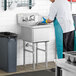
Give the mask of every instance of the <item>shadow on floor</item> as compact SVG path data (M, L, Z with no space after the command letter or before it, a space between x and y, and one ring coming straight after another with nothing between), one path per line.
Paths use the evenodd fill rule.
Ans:
M55 76L55 72L54 72L50 70L43 70L41 71L37 71L33 72L23 73L18 74L8 75L9 76Z
M25 74L26 73L26 76L29 76L27 75L30 72L30 74L32 73L33 74L32 72L39 72L40 74L43 74L43 71L45 71L46 68L45 67L45 63L40 63L38 65L36 65L36 69L35 70L32 68L32 64L29 64L29 65L21 65L21 66L17 66L16 72L8 73L2 70L0 70L0 76L8 76L8 75L11 76L12 75L20 74L20 75L17 75L17 76L20 76L21 75L21 76L25 76L25 75L21 75L21 74ZM52 69L52 68L55 68L55 63L54 62L48 62L48 68L47 69ZM35 76L41 76L39 74ZM47 75L44 73L45 75L43 75L43 76ZM54 72L54 70L52 70ZM52 74L51 76L53 76ZM30 75L33 76L33 75ZM37 73L36 73L37 74ZM49 74L49 73L48 73ZM41 75L42 76L42 75Z

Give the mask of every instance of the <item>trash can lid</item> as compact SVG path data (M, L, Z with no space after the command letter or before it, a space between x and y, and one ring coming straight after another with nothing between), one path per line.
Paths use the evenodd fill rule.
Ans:
M17 36L17 34L16 33L6 32L0 32L0 37L4 37L11 38L16 38Z

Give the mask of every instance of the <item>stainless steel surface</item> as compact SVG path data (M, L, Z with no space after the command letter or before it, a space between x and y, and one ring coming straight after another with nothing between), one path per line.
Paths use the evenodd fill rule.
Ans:
M33 44L32 47L32 51L25 49L23 49L26 51L32 53L33 57L33 68L35 71L35 51L36 53L36 65L38 62L38 50L45 52L45 65L46 63L45 67L47 68L48 67L47 54L47 43L49 40L50 26L50 24L41 23L40 20L41 22L42 18L39 14L35 13L29 13L31 14L27 13L29 14L24 13L26 14L21 13L23 14L18 14L17 16L17 20L18 24L22 27L21 28L20 38L25 41L30 42ZM41 42L45 43L45 50L43 49L38 48L38 43L43 43ZM30 46L28 44L26 46ZM23 47L25 48L25 46Z
M70 56L65 54L65 57L68 62L70 60Z
M31 7L35 5L35 1L34 0L30 0L32 1L29 0L7 0L6 5L7 3L7 7L11 7L15 2L17 5L17 7L23 7L27 6L33 8ZM5 0L2 0L2 7L4 7L4 4ZM31 2L29 4L29 1Z
M16 18L17 16L17 22L21 27L24 23L25 25L26 26L30 26L38 24L37 23L42 21L43 20L42 17L43 16L41 16L37 13L19 13L21 14L17 14Z
M49 36L50 30L50 25L45 25L41 26L37 26L33 27L31 26L27 27L29 26L25 27L21 27L21 32L18 36L19 38L29 42L38 42L45 41L49 41L49 38L50 34ZM45 34L44 35L44 33L45 33Z
M35 71L35 43L33 43L33 48L32 46L33 52L33 68Z
M45 50L40 48L37 48L37 49L42 51L45 52Z
M27 13L29 14L25 13L20 13L22 14L17 14L17 22L20 27L21 27L21 31L19 35L18 36L19 38L29 42L35 42L44 41L48 41L49 39L49 35L50 37L49 33L50 33L51 24L42 23L40 22L42 18L39 14L35 13ZM40 21L39 22L39 20L40 20ZM45 34L44 35L44 33L45 33Z
M36 66L38 63L38 43L36 43Z
M23 7L27 6L30 7L31 5L31 9L33 5L34 7L35 3L35 0L19 0L17 6L19 7Z
M25 41L23 39L23 65L25 65Z
M69 52L64 52L65 58L66 60L72 62L72 63L76 63L76 51L73 51Z
M25 17L21 20L24 22L31 21L35 21L35 16L33 15L28 16L30 17Z
M24 50L28 52L30 53L32 53L34 52L26 49Z
M32 51L25 49L26 45L25 47L25 41L23 41L23 65L25 65L25 53L26 51L30 53L32 53L33 57L33 68L35 71L35 51L36 53L36 66L38 63L38 50L45 52L45 66L47 70L48 66L47 55L47 45L48 41L37 42L33 42L31 48L32 46ZM38 48L38 43L45 43L45 50L43 49Z
M27 47L25 45L25 41L23 39L23 65L25 65L25 52L27 52L32 53L33 57L33 68L35 71L35 47L34 49L35 44L34 42L32 46L31 46L33 51L28 50L24 47Z
M45 65L47 69L48 65L47 56L47 42L45 42L45 61L46 65Z
M44 23L40 22L35 25L36 26L47 25L47 23Z
M72 56L70 56L70 61L73 63L75 60L76 59Z

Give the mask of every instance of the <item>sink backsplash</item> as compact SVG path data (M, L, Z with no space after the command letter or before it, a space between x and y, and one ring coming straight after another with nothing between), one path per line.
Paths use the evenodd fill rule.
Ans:
M42 16L41 16L37 13L31 13L25 14L27 13L20 13L22 14L17 14L17 23L20 24L30 25L34 25L37 24L37 23L42 21Z

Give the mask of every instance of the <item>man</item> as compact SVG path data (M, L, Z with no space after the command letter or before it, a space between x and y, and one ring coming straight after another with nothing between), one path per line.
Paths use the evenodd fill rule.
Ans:
M50 0L52 3L50 10L50 11L47 21L44 17L43 19L45 20L41 22L44 23L50 23L54 21L56 18L59 23L63 31L63 52L69 51L73 51L74 49L74 25L71 11L70 3L66 0Z

